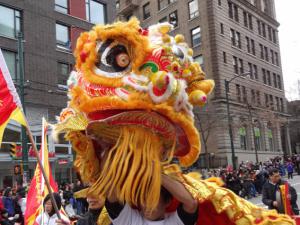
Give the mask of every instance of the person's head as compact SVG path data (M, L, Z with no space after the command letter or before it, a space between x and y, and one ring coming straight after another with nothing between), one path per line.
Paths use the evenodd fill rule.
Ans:
M163 219L166 211L166 209L172 200L172 195L163 187L161 187L160 197L158 205L155 209L151 211L146 209L142 207L142 215L143 215L145 219L147 219L151 221L160 220L158 219Z
M88 196L87 199L87 201L89 205L89 209L95 210L100 209L103 207L104 203L104 201L98 198L90 196Z
M279 173L279 170L277 168L273 168L269 170L269 178L272 183L276 184L280 181L281 177Z
M1 210L1 214L2 218L8 218L8 213L6 209L5 208Z
M44 199L43 206L44 204L44 209L46 213L51 216L55 214L55 210L51 200L50 194L48 194ZM57 205L58 209L60 209L62 204L61 201L60 195L57 193L53 193L55 201Z
M11 197L12 195L12 190L9 186L4 192L4 196L7 197Z

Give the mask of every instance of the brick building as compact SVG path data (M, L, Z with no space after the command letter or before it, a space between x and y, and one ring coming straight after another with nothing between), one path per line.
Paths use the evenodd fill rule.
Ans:
M58 115L61 109L66 106L67 99L66 94L66 81L71 70L74 64L74 58L72 54L78 35L83 31L88 30L96 23L104 24L113 20L115 12L114 1L102 0L51 0L45 1L35 0L31 1L9 0L0 0L0 45L12 76L15 82L18 83L19 71L17 60L17 35L20 30L24 35L24 56L25 78L26 82L25 89L25 107L31 127L37 143L40 143L41 121L42 115L50 122L55 122L55 115ZM8 152L8 142L20 142L20 126L11 122L5 132L4 137L4 143L1 147L0 156L0 181L1 179L0 187L4 185L11 185L13 180L12 173L12 165L20 162L11 162ZM52 166L55 168L58 181L65 180L70 177L69 169L71 168L73 157L71 153L71 149L68 143L54 144L51 138L49 140L49 151L56 151L56 157L52 158ZM34 159L30 157L30 173L32 174L35 166Z
M141 21L142 26L146 27L154 23L168 21L173 24L175 28L173 34L181 33L185 35L186 41L193 47L195 59L201 64L208 77L214 79L216 83L216 88L208 106L203 109L194 109L197 114L196 119L201 121L198 125L203 135L202 139L203 145L202 152L207 152L212 166L223 166L232 163L230 141L228 132L225 87L225 80L233 79L229 86L229 96L230 112L232 116L233 136L234 146L238 162L249 160L255 162L257 152L259 162L278 155L291 154L288 128L286 124L287 112L282 73L278 35L279 24L276 18L274 0L191 0L187 1L171 0L116 0L117 16L121 19L126 20L133 16L138 17ZM199 164L204 165L204 157Z

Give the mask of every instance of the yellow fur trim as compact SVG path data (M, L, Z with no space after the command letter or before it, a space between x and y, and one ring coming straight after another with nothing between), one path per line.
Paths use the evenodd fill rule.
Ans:
M100 215L98 218L97 223L99 225L108 225L112 224L109 218L108 212L107 211L105 207L103 207Z
M90 192L99 196L115 195L121 203L126 203L124 202L137 206L142 206L152 210L156 208L159 201L161 184L161 158L162 143L158 137L150 131L139 127L121 127L121 131L120 138L112 149L109 150L108 155L98 179L90 188Z
M185 132L187 137L190 144L190 148L189 153L179 158L180 164L186 167L192 165L197 159L200 153L200 138L197 130L194 126L194 121L185 114L179 112L175 112L172 106L170 106L166 103L161 104L157 105L153 104L147 95L136 94L131 96L130 100L127 102L123 101L116 97L111 97L107 96L105 97L91 98L85 94L83 90L78 87L74 87L72 90L73 99L72 99L71 103L84 113L88 113L100 110L123 109L125 110L138 109L153 111L157 112L165 116L175 123L179 125Z
M100 164L99 160L94 160L98 158L96 157L92 142L90 139L80 132L74 132L74 131L66 134L65 138L70 141L71 141L73 149L75 150L76 154L76 159L74 163L74 167L78 169L82 179L85 182L95 182L97 179L99 175L100 171Z
M209 182L205 180L197 180L191 177L186 175L181 175L179 173L177 179L181 181L185 186L187 190L191 193L194 198L199 200L200 202L209 201L212 203L217 213L225 212L229 219L237 225L254 225L257 218L262 220L258 225L294 225L294 221L290 217L286 215L279 214L274 210L266 210L257 206L238 196L229 190L225 188L220 187L213 182ZM270 219L269 216L276 218L274 219Z

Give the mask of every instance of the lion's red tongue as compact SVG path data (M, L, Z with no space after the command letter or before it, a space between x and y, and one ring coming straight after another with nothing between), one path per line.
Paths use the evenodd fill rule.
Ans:
M118 114L124 112L125 110L122 110L117 109L115 110L110 110L98 111L92 112L88 114L88 118L91 120L102 120ZM128 111L130 110L126 110L127 111Z

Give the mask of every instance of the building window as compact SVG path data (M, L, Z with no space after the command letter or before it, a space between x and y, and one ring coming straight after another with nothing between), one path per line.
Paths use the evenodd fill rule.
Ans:
M264 53L265 57L265 60L268 61L269 61L269 59L268 48L266 47L264 47L265 55Z
M255 43L253 39L251 39L251 44L252 54L255 55L256 55L255 47Z
M245 11L243 11L244 25L246 27L248 27L248 19L247 12Z
M258 79L258 71L257 66L253 64L253 71L254 77L257 81Z
M243 126L239 128L240 141L241 147L242 150L246 150L247 148L246 133L246 128L247 127Z
M199 0L192 0L194 1L190 1L188 4L189 8L189 19L192 19L198 16L199 16L198 1Z
M224 27L223 23L220 23L220 28L221 34L224 34Z
M56 41L57 47L70 50L70 28L68 26L56 23Z
M256 94L255 90L251 89L251 101L252 105L255 105L256 103Z
M268 109L269 105L269 95L265 93L265 107L267 107Z
M4 50L2 50L3 55L9 71L12 79L15 80L17 80L17 54L15 52Z
M203 55L199 55L195 57L194 56L194 61L197 62L198 62L202 69L203 71L204 66L204 62Z
M199 27L197 27L191 30L192 41L192 45L193 47L197 46L201 44L201 28Z
M250 79L253 79L253 70L252 63L248 63L249 70L250 74Z
M16 38L18 34L21 30L21 15L20 11L16 10L6 7L0 5L0 34L1 36L5 36L13 38Z
M144 5L143 6L143 18L144 20L150 17L151 16L150 11L150 2L149 2Z
M248 15L249 29L252 30L253 30L253 24L252 19L252 15L248 14Z
M69 11L68 0L55 0L55 10L62 13L68 14Z
M266 84L267 84L266 71L263 67L262 69L263 79L263 83Z
M274 56L274 52L271 48L270 52L271 54L271 61L273 65L275 61Z
M229 18L233 19L233 3L230 1L228 1L228 8L229 12L228 10L229 16Z
M237 74L238 74L238 62L237 57L233 56L233 63L234 73Z
M260 20L257 20L258 34L261 35L261 24Z
M243 74L244 73L244 69L243 60L241 59L239 59L239 68L240 74Z
M240 102L241 102L241 94L240 85L236 84L236 91L237 101Z
M269 25L268 27L268 36L270 41L272 41L272 29Z
M241 36L239 32L236 32L236 33L237 47L241 49L242 48L241 41Z
M265 23L262 22L262 33L263 37L267 38L266 37L266 27Z
M267 82L270 87L272 85L271 80L271 76L270 71L267 70Z
M276 45L277 44L277 40L276 31L273 29L272 33L273 31L273 41Z
M230 34L231 42L232 46L236 46L235 35L235 31L232 29L230 29Z
M239 17L238 6L236 5L234 5L234 18L236 22L239 22Z
M278 53L277 52L273 53L275 54L275 63L278 67L279 65L279 60Z
M106 22L106 9L105 5L101 3L94 0L86 0L86 19L90 22L94 24L105 24Z
M255 148L258 152L260 150L261 142L260 138L261 136L260 128L256 127L254 127L254 142Z
M280 111L283 112L284 112L284 109L283 100L284 99L280 98Z
M261 104L260 92L258 91L256 91L257 103L258 106L262 105Z
M274 110L274 100L272 95L269 95L269 99L270 105L272 110Z
M67 85L67 81L72 68L72 66L70 64L61 62L58 62L57 65L58 84L66 86Z
M282 90L281 79L280 75L277 75L277 83L278 81L277 87L281 90Z
M247 100L247 91L245 86L242 86L243 102L245 103L249 102Z
M227 64L227 57L226 52L223 52L223 62Z
M278 85L277 80L277 76L274 72L273 75L273 83L275 88L277 88L277 83Z
M178 21L177 10L169 14L169 20L170 24L171 24L175 27L179 26L178 25Z
M276 102L275 106L275 110L279 110L280 108L279 103L280 105L279 101L279 97L275 97L275 104Z
M222 4L222 0L218 0L218 5L221 6Z
M171 2L170 0L158 0L158 10L163 10L161 9L167 8L167 7ZM175 1L172 1L172 3L173 2Z
M247 52L250 53L250 41L249 37L246 37L246 42Z
M259 44L260 48L260 59L264 59L264 46L261 44Z
M267 130L267 134L269 142L270 151L274 151L274 146L273 137L273 133L271 129L269 127Z
M232 58L232 62L235 75L236 74L240 73L239 72L238 65L237 63L239 63L237 61L237 57L233 56Z

